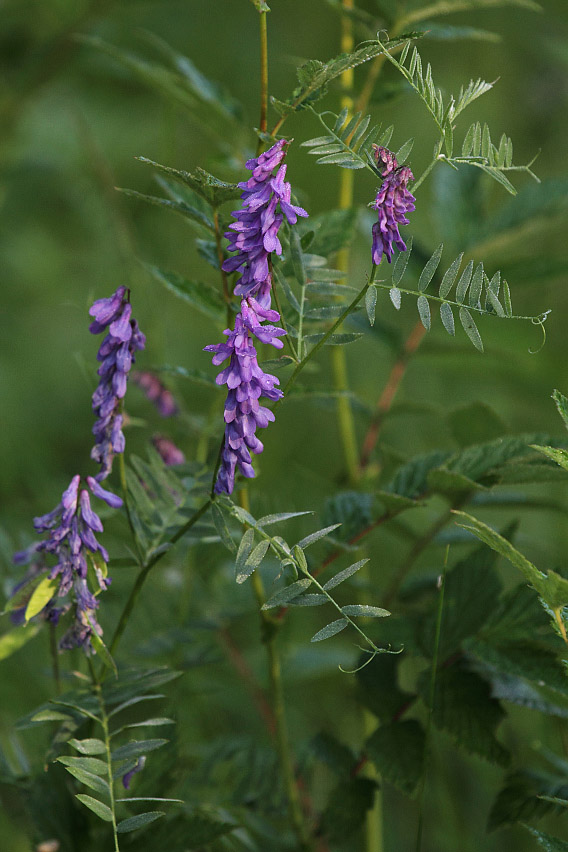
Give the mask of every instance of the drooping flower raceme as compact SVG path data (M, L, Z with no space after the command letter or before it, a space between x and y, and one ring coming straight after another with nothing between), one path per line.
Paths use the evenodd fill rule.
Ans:
M308 216L304 209L291 203L291 186L285 179L287 165L282 163L286 153L286 140L280 140L259 157L247 161L246 166L253 174L247 181L240 183L242 207L233 213L236 219L225 236L229 239L228 250L237 253L222 264L225 272L240 271L241 275L234 288L234 293L241 298L240 312L236 316L234 330L225 329L226 342L205 347L206 351L214 352L213 363L217 366L229 358L229 365L216 377L217 384L227 384L228 392L224 410L225 434L215 492L232 494L237 465L244 477L255 477L251 455L262 453L263 445L255 434L257 427L266 427L274 418L273 413L259 403L260 396L275 401L282 396L276 376L264 373L258 363L253 337L278 349L284 345L280 339L285 330L272 324L280 320L279 313L271 308L271 272L269 260L272 252L282 253L278 232L284 218L291 224L295 224L298 216Z
M102 635L102 631L96 617L98 602L96 596L90 590L87 578L89 565L101 591L108 587L110 580L106 575L106 568L109 558L106 549L98 542L95 534L103 532L102 522L91 506L89 492L112 507L117 508L123 504L121 498L105 489L92 477L86 477L87 488L81 487L81 477L75 474L54 510L45 515L34 519L35 532L44 533L44 539L13 558L18 565L27 562L36 554L43 554L47 563L50 557L54 564L45 571L47 578L57 581L53 596L44 609L48 612L48 618L56 623L61 613L69 609L69 604L59 607L55 606L56 600L71 597L75 615L71 625L60 641L61 649L80 647L87 653L93 652L91 641L93 634Z
M116 453L123 453L125 446L124 435L122 431L123 417L120 404L126 392L128 374L135 360L134 353L145 348L145 337L139 329L137 321L131 317L131 306L129 302L129 290L121 285L111 297L98 300L94 303L89 312L94 319L89 328L94 335L109 329L99 349L97 360L101 362L97 372L100 378L99 384L92 397L92 406L98 418L93 428L96 442L91 452L91 458L101 464L101 469L95 478L100 482L107 478L111 471L113 458Z
M384 254L389 262L393 261L393 242L400 251L406 251L406 245L399 234L399 225L409 224L405 214L415 209L415 198L407 188L408 182L414 180L411 169L406 166L398 167L397 161L393 153L386 148L374 145L374 154L378 164L382 169L383 182L372 205L378 212L378 221L373 225L372 232L373 237L372 250L373 261L377 266L381 261Z

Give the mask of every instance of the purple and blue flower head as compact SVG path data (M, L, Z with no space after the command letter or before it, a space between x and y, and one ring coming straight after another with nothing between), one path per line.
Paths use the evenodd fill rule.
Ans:
M291 186L285 179L287 166L283 163L288 142L280 140L258 157L247 161L246 167L253 173L248 180L240 183L242 204L241 209L232 213L236 220L225 235L229 241L228 250L237 253L222 264L224 272L241 272L233 292L241 298L240 312L236 316L234 330L226 329L227 342L208 346L204 349L214 353L213 364L219 365L229 358L229 363L216 378L217 384L226 384L228 388L224 414L225 434L215 492L232 494L237 467L247 479L255 476L251 453L260 454L264 446L255 434L257 427L265 428L274 418L273 412L259 403L260 396L275 401L282 397L277 377L263 372L258 362L253 338L279 349L284 345L280 339L286 332L281 328L272 324L280 321L280 315L271 306L271 277L270 255L283 253L278 233L285 217L290 225L296 224L298 216L308 217L304 209L291 203Z
M145 348L145 338L132 315L128 289L121 285L111 297L98 300L94 303L89 312L94 319L89 328L92 334L99 334L106 330L107 334L98 350L97 359L101 363L98 369L99 383L92 397L92 406L98 418L93 428L96 442L91 452L91 458L100 464L101 469L96 478L99 482L107 478L111 471L114 454L124 452L125 444L124 435L122 431L123 421L121 402L125 395L128 375L135 360L134 353Z
M384 254L390 264L394 253L393 244L401 251L406 251L407 247L400 235L399 225L410 224L405 214L415 210L415 199L407 187L408 182L414 180L411 169L406 166L398 166L396 158L392 152L386 148L374 144L374 155L383 177L383 182L378 191L372 206L378 213L378 220L373 226L372 260L378 266Z

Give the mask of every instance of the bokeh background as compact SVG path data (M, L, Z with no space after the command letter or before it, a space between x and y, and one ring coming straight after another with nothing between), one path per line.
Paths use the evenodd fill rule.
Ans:
M126 282L132 287L136 314L149 342L138 363L148 367L165 363L212 371L203 346L220 338L214 323L165 290L148 275L139 261L178 271L189 278L214 281L214 274L196 251L193 232L182 219L114 191L116 186L159 195L151 168L135 159L140 155L181 169L202 166L226 179L242 179L227 157L230 133L221 145L191 110L158 93L131 70L78 37L89 34L148 58L157 55L145 34L153 32L190 59L206 76L223 84L242 105L245 126L258 124L258 14L247 0L4 0L0 7L0 245L2 292L0 303L0 503L5 579L10 583L9 553L31 539L31 517L48 510L90 453L96 341L88 334L88 304ZM456 14L439 22L485 29L495 37L471 40L423 39L421 53L432 62L436 82L454 93L472 77L498 81L493 90L468 109L468 118L488 122L495 140L505 131L514 141L516 162L525 163L541 150L534 168L544 182L540 189L522 174L515 180L521 195L512 199L500 187L439 169L423 187L412 227L425 248L432 250L444 239L447 263L468 244L491 273L501 267L510 281L516 313L534 315L551 308L544 348L539 330L527 323L482 322L486 354L477 353L460 332L453 341L436 325L409 369L382 437L387 457L401 458L454 441L445 412L477 400L490 405L511 433L541 431L556 435L563 431L550 396L554 387L568 393L567 283L568 163L568 8L565 0L544 0L541 14L511 6ZM259 511L320 508L343 471L333 409L297 402L282 407L262 460ZM484 819L498 770L452 762L444 783L433 792L432 811L447 814L429 840L431 850L518 850L533 848L517 831L485 838ZM322 0L274 0L269 18L270 93L285 99L295 86L295 66L310 58L325 60L339 52L340 17L335 6ZM392 336L408 334L417 317L409 304L396 314L385 297L379 301L377 330L347 352L353 388L366 405L373 405L393 363ZM190 643L140 650L141 636L161 633L163 615L172 606L187 633L194 591L175 566L159 575L163 598L142 601L138 625L129 636L130 649L183 663L201 647L197 627ZM237 693L228 704L203 665L186 690L182 718L196 741L219 737L223 729L246 719L246 695ZM15 720L48 695L48 674L38 675L39 644L1 665L0 739L14 750L10 730ZM375 119L395 126L394 149L412 135L416 140L411 162L416 175L427 165L435 135L421 103L411 95L383 96L370 105ZM314 215L337 205L338 170L317 166L296 143L290 148L288 176L298 188L301 203ZM564 563L568 537L565 513L537 513L524 517L518 545L550 567ZM199 431L215 403L215 391L178 379L171 385L183 403L184 415L172 432L189 459L195 455ZM354 723L348 698L337 697L335 650L301 658L303 677L318 676L318 708L328 694L346 735ZM354 190L362 211L353 253L352 283L360 283L369 264L369 219L364 209L376 190L366 173L357 172ZM142 453L150 430L162 429L149 403L132 387L128 405L138 422L129 432L129 447ZM301 704L302 680L293 662L305 652L292 644L286 666L291 678L292 725L316 726L319 710ZM230 588L224 574L210 580L207 555L200 559L195 584L208 614L218 615L214 597ZM386 852L406 849L404 800L390 791ZM0 845L9 852L30 852L8 807L0 816ZM298 143L320 133L316 120L301 114L288 120L284 131ZM262 673L254 621L243 621L239 638ZM470 785L469 805L456 812L448 802L452 785ZM558 733L543 732L534 719L525 723L527 748L548 735L558 747ZM323 389L329 382L328 361L322 357L312 380ZM501 216L510 216L512 225L495 242L491 224ZM114 585L110 613L130 575ZM375 16L380 3L366 0L358 5ZM559 500L566 498L564 485L545 487ZM332 87L325 105L336 109L339 93ZM242 148L254 149L253 133L238 140ZM396 552L397 544L386 538L383 553ZM24 744L33 761L34 739L30 734ZM395 73L386 69L386 83L396 83ZM516 203L526 212L515 224ZM365 417L357 415L362 437Z

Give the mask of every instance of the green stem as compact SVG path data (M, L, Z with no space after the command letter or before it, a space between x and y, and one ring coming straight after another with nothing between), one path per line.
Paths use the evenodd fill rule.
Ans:
M284 396L296 381L298 375L307 363L325 344L330 337L341 325L344 321L355 309L367 291L369 287L374 281L376 275L377 267L374 263L370 277L368 281L345 310L327 332L323 336L321 340L317 343L295 368L283 389ZM280 401L275 404L278 405Z
M133 587L121 613L109 650L114 653L127 624L128 620L137 600L143 585L150 571L165 554L167 551L160 551L151 558L141 569L136 579ZM202 516L208 509L211 504L212 500L208 499L174 535L170 540L170 544L175 544Z
M96 676L94 667L91 660L88 659L93 688L98 700L100 711L100 720L103 730L107 768L107 779L109 787L110 805L111 812L114 843L114 852L120 852L118 838L115 808L114 781L112 771L111 745L107 713L100 683Z
M419 793L419 812L416 845L416 852L421 852L424 809L424 797L427 767L430 753L430 747L431 729L434 705L436 680L444 599L446 573L449 550L449 544L446 549L443 570L440 580L440 591L436 621L434 650L429 689L429 708L425 738L423 765L423 769Z
M418 180L413 184L412 189L413 195L416 191L428 176L435 166L439 160L440 155L444 141L444 137L442 136L439 141L433 158L432 160Z

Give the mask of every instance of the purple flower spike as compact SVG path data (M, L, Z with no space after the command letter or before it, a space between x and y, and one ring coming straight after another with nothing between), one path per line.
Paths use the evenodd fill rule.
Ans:
M91 635L103 635L95 614L99 603L87 583L89 562L93 568L97 584L101 590L105 590L111 581L106 577L105 565L110 560L105 549L98 541L95 534L103 531L102 522L91 506L89 492L80 488L80 476L76 474L63 494L60 502L55 509L35 522L36 529L44 533L44 539L36 543L14 557L17 564L23 564L33 559L26 581L41 572L51 579L57 579L59 584L52 598L37 616L55 623L73 604L75 618L60 643L61 648L82 647L86 653L92 653ZM88 477L87 484L94 495L115 508L123 503L120 498L101 487L95 479ZM72 601L56 607L54 601L68 595L72 595ZM50 568L47 563L46 553L55 561ZM13 595L21 589L21 584L14 589ZM19 616L24 617L25 606Z
M391 263L394 251L393 242L400 251L406 251L406 245L399 234L399 225L409 224L405 214L415 209L415 198L407 188L408 182L414 180L411 169L406 166L398 167L397 161L393 153L386 148L374 145L374 151L375 159L382 170L383 182L372 205L378 212L378 221L373 225L372 232L373 237L372 252L373 261L377 266L381 261L384 254Z
M227 342L206 346L205 350L213 353L213 363L218 366L229 358L229 364L217 376L217 384L226 384L228 389L225 405L225 435L215 492L232 494L237 468L247 479L255 476L251 455L262 453L263 445L255 434L257 427L264 428L274 419L273 412L259 404L260 396L275 401L282 397L277 377L263 372L258 363L254 339L279 349L284 345L279 338L287 332L271 323L280 321L279 313L271 308L271 274L269 261L271 253L282 254L278 231L285 217L290 225L308 214L303 208L291 204L291 186L285 179L287 166L283 164L287 142L280 140L257 158L247 161L246 166L253 174L248 181L240 183L242 207L233 213L236 219L225 236L229 241L228 250L237 253L223 262L224 272L240 271L241 275L234 288L234 294L241 297L241 310L236 316L234 330L226 329Z
M131 316L132 309L129 300L129 291L124 287L120 287L110 298L98 300L90 310L90 314L96 318L90 327L92 333L108 332L101 345L97 357L100 364L98 371L100 379L99 384L92 397L92 406L98 418L93 428L96 442L91 452L91 457L102 466L96 478L99 482L105 480L111 472L113 456L124 451L125 441L122 429L121 401L126 394L128 374L135 360L134 353L145 347L145 336L140 332L137 322Z

